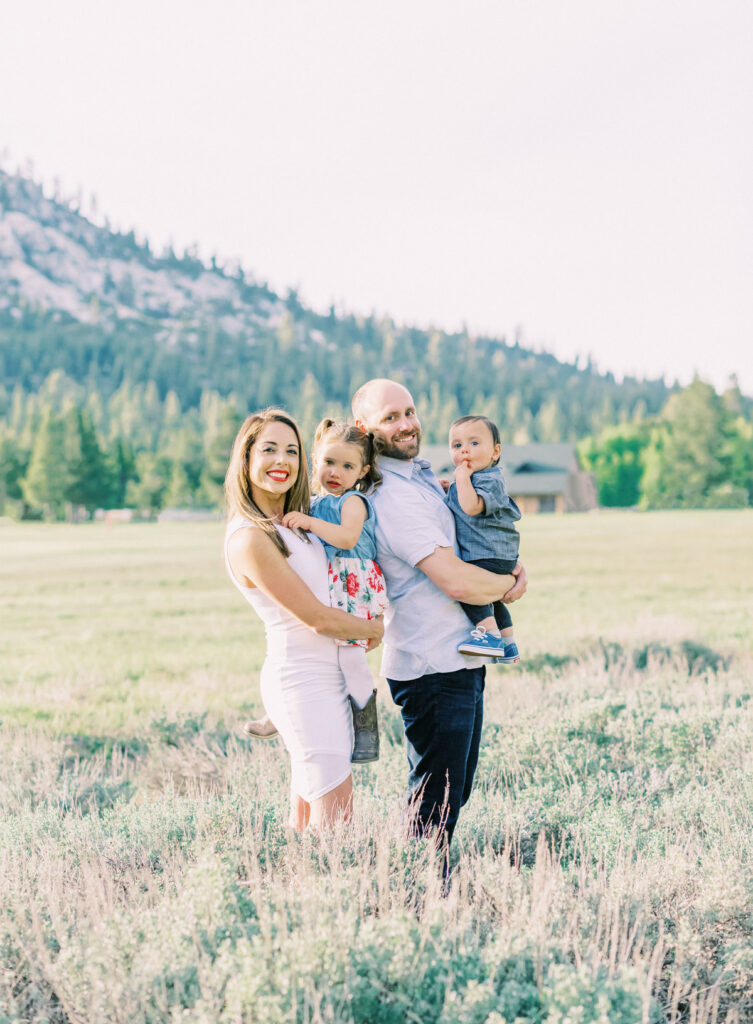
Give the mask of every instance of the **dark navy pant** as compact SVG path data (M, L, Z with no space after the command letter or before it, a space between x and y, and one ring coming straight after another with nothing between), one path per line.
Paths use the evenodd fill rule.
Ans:
M387 679L393 699L401 709L406 739L406 750L410 768L408 793L411 834L416 837L433 834L449 843L461 808L469 798L477 764L483 716L483 701L485 666L446 673L434 673L406 681Z

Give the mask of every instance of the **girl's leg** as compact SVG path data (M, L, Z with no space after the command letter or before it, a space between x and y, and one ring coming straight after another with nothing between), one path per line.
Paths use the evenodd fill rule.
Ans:
M367 662L365 649L357 645L349 645L347 646L338 646L338 652L340 667L344 677L347 690L358 708L363 708L371 697L375 684Z
M346 780L320 798L312 801L310 807L310 823L312 827L320 829L328 828L339 821L350 822L352 818L352 776L349 775Z

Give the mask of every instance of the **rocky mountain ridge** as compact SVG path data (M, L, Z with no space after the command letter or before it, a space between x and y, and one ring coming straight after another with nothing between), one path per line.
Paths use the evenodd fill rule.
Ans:
M0 170L0 308L19 318L24 307L57 311L79 323L107 325L108 321L133 319L155 323L168 336L177 328L184 332L201 323L211 322L230 336L245 333L251 337L262 323L267 329L279 323L286 309L281 299L265 287L250 280L239 267L207 267L190 253L178 258L172 251L157 257L146 243L138 243L133 232L123 234L93 223L70 205L45 195L41 186L26 178Z

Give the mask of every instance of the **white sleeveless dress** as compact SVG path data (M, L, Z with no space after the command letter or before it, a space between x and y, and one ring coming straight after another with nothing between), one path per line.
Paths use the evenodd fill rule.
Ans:
M236 579L228 562L227 547L229 538L240 529L255 527L239 516L229 522L225 537L225 564L233 583L254 609L265 625L267 654L260 676L262 702L280 734L291 758L291 791L308 802L321 797L347 779L351 773L352 719L343 675L339 665L338 648L333 639L317 635L257 588L247 588ZM321 603L329 607L328 563L324 548L316 536L311 535L309 544L292 531L280 525L279 530L290 551L289 564Z

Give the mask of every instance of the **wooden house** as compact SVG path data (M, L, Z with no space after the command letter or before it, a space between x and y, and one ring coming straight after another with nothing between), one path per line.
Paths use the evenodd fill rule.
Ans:
M508 491L515 500L523 514L584 511L598 507L595 483L592 474L582 470L579 465L575 445L569 442L555 443L503 444L500 465L503 471ZM423 445L420 456L429 460L436 475L451 478L454 469L447 445Z

